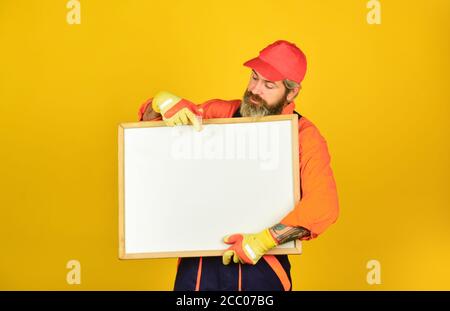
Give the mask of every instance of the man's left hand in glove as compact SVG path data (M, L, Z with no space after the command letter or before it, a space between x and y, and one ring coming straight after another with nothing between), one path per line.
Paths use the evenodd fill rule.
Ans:
M232 259L234 263L245 263L255 265L263 255L276 246L296 239L306 238L310 236L310 232L308 229L301 227L290 227L282 224L279 224L255 234L235 234L224 237L224 242L231 245L224 253L222 257L224 265L228 265Z

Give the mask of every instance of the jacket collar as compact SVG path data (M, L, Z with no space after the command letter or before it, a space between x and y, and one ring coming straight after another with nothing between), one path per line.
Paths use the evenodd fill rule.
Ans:
M295 108L295 104L294 102L290 102L289 104L284 107L281 113L282 114L293 114Z

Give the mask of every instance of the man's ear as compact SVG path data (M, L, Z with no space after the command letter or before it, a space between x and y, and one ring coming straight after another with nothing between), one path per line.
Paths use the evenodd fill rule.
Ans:
M287 98L288 102L291 102L298 93L300 91L301 87L296 87L292 89L291 89L288 94Z

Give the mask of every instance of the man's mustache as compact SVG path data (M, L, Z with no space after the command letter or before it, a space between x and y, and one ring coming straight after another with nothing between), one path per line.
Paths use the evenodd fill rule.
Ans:
M250 99L254 101L254 102L263 103L263 100L259 95L251 93L249 90L246 95L247 99Z

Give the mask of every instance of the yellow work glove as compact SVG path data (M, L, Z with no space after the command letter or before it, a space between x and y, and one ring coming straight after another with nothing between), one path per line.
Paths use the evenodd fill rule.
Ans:
M228 244L232 244L224 253L222 257L223 263L224 265L228 265L233 257L234 264L240 262L255 265L262 256L268 251L278 245L277 241L272 235L268 229L266 229L256 234L235 234L224 237L224 242Z
M197 131L201 130L202 128L201 124L203 112L201 108L199 108L194 104L187 100L165 91L161 91L155 95L152 101L152 106L153 110L161 114L163 119L168 126L181 125L185 125L192 124Z

